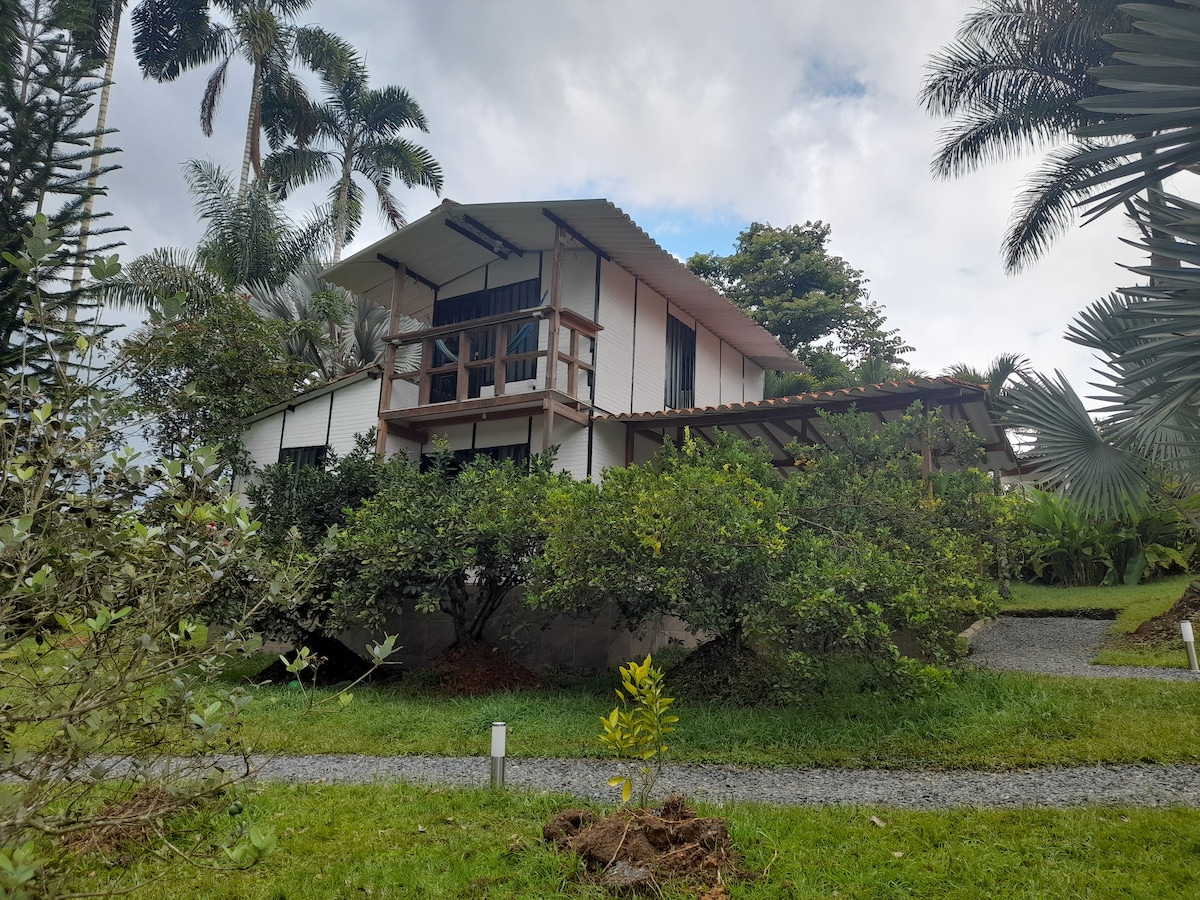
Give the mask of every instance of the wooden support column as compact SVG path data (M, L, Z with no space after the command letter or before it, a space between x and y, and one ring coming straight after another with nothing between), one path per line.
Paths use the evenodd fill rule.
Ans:
M635 436L633 424L626 424L626 430L625 453L625 465L628 466L632 464L634 460L635 442Z
M554 390L557 386L557 374L559 354L559 344L560 314L562 306L561 282L563 251L568 235L561 226L556 225L549 297L549 314L546 363L545 389Z
M567 391L568 395L575 399L578 399L578 367L575 362L579 357L579 332L570 328L570 340L569 351L570 361L568 364L568 380Z
M494 396L504 396L506 385L507 363L507 333L510 326L503 323L496 326L496 333L495 344L496 348L493 379Z
M554 416L554 401L548 397L543 402L543 450L547 449L552 446L553 438Z
M391 408L392 391L398 346L392 341L395 337L402 308L407 274L407 268L401 265L394 270L390 315L387 329L384 333L390 338L385 355L384 371L380 391L380 399L377 432L377 453L382 454L386 453L387 424L383 417L383 413Z
M468 399L469 387L469 381L467 364L470 353L470 334L465 330L459 333L458 340L457 383L457 400L461 402Z

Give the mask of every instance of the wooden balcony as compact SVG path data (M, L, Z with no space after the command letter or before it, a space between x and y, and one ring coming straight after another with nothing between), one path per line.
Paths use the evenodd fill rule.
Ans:
M415 403L411 386L407 391L389 390L381 417L391 430L421 435L450 424L487 418L526 416L542 411L587 425L590 415L592 385L595 375L590 344L602 327L569 310L538 307L392 336L388 339L397 349L397 358L404 359L403 348L420 345L419 364L413 371L392 373L392 381L404 381L416 386Z

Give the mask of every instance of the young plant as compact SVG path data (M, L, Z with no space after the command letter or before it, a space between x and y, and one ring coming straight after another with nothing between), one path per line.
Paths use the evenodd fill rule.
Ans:
M664 696L661 670L653 667L648 654L641 664L633 661L621 667L622 685L616 692L623 706L613 709L609 715L600 717L604 730L599 736L601 743L613 750L626 767L626 774L609 778L609 786L621 786L623 803L628 803L636 787L639 807L647 806L654 787L660 777L667 748L663 738L673 730L678 717L667 712L675 699Z

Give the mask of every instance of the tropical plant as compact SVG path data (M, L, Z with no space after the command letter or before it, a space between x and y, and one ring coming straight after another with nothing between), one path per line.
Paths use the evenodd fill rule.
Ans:
M122 278L114 280L106 289L106 300L115 305L145 310L152 308L159 299L183 293L191 304L201 307L220 292L244 291L252 284L268 289L283 285L321 251L329 237L329 217L315 209L303 223L295 225L281 203L265 183L256 183L243 193L235 192L229 175L206 161L189 160L183 168L198 216L206 227L196 251L161 248L134 260Z
M1113 46L1122 47L1134 28L1133 17L1117 0L987 0L964 18L954 41L932 57L920 99L929 113L950 119L931 167L937 177L958 177L991 162L1013 159L1032 150L1050 148L1018 196L1004 240L1003 253L1006 269L1015 273L1037 259L1074 221L1076 202L1102 180L1113 176L1138 146L1112 146L1112 135L1128 133L1118 121L1126 111L1103 100L1079 102L1111 92L1114 82L1094 70L1119 58ZM1171 0L1150 0L1154 4L1129 7L1138 16L1158 14L1157 6L1171 7Z
M217 62L207 82L200 108L201 127L206 136L212 136L214 116L225 85L230 63L239 56L252 67L251 92L238 194L246 191L252 167L256 177L261 177L261 135L265 126L272 145L282 142L286 133L309 136L313 126L310 104L304 84L291 67L297 62L314 72L323 73L336 83L350 72L354 51L344 40L318 27L294 25L296 17L312 5L312 0L144 0L134 11L135 53L144 75L157 81L171 81L192 68ZM229 21L214 21L210 16L210 9L224 13Z
M981 371L965 363L954 364L943 371L946 376L960 380L986 386L990 397L995 402L1003 395L1005 388L1013 378L1030 373L1030 361L1022 354L1006 353L998 356L990 362L986 370Z
M619 668L623 685L615 691L622 705L601 718L603 730L599 737L600 742L614 753L626 768L625 775L610 777L608 785L621 788L622 803L628 803L636 788L639 808L648 807L654 787L661 776L668 746L665 742L666 735L674 731L679 718L668 711L675 700L665 696L662 671L652 665L651 655L647 655L642 664L632 661Z
M269 156L263 168L282 198L297 187L331 177L335 178L329 198L334 219L333 263L339 262L345 242L352 239L361 219L363 190L354 180L355 173L364 177L373 187L381 213L394 229L405 225L403 210L391 190L394 178L407 187L425 186L440 194L442 183L441 167L426 149L400 136L406 128L428 132L425 115L405 89L394 86L369 90L366 67L357 59L347 75L335 78L323 72L326 100L314 107L311 135L298 135L296 143Z
M285 347L290 356L309 365L323 382L383 361L389 324L394 332L404 333L424 327L418 320L402 315L391 323L388 310L373 301L327 282L319 277L325 266L310 260L278 287L253 282L248 286L251 307L265 318L286 323L290 333ZM413 371L419 361L419 345L409 344L398 353L396 371Z

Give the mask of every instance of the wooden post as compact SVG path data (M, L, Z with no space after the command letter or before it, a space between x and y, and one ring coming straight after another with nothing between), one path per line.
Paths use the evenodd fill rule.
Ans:
M397 325L402 309L407 273L407 268L401 265L394 271L390 315L386 333L389 341L385 356L384 370L380 390L380 399L377 432L377 453L383 455L386 451L387 424L382 414L391 408L391 402L397 352L397 347L395 343Z
M550 306L548 328L545 388L553 391L557 386L557 372L559 353L559 316L562 304L561 289L561 277L563 250L568 235L561 227L556 225L554 243L554 248L549 299Z
M502 323L496 326L496 348L494 368L493 387L494 397L504 396L506 383L507 332L511 325Z
M547 394L543 402L544 415L543 440L542 450L546 450L552 445L553 437L554 415L554 401Z
M432 368L435 349L435 340L425 338L422 342L422 352L419 375L419 381L418 406L429 405L431 398L431 384L432 376L430 372Z
M464 329L459 333L458 352L457 390L456 399L460 402L468 400L469 382L467 364L470 351L470 340L468 331Z
M570 341L569 348L569 355L571 359L568 363L568 380L567 393L573 398L577 398L578 390L578 366L575 361L579 358L579 332L572 328L569 337Z

